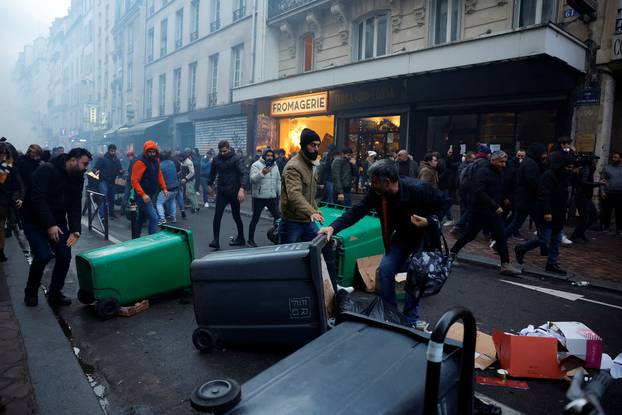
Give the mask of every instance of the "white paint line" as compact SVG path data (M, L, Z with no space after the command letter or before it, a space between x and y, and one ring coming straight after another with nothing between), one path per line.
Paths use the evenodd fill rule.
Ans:
M597 304L606 306L622 310L622 306L619 306L606 303L598 301L585 298L582 298L579 300Z

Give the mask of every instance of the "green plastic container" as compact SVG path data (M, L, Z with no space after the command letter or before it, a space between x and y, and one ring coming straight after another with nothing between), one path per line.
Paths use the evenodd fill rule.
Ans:
M190 265L194 257L194 251L192 231L164 225L160 232L125 242L84 252L76 256L76 266L80 288L77 299L86 304L96 303L96 311L103 319L115 316L120 306L133 304L137 301L157 295L190 287Z
M356 259L383 254L384 248L380 221L378 217L374 215L368 215L352 226L340 232L339 234L334 236L336 243L336 253L338 264L338 283L343 286L352 286L354 282L356 271ZM349 208L338 205L320 204L320 210L323 215L326 226L329 226Z

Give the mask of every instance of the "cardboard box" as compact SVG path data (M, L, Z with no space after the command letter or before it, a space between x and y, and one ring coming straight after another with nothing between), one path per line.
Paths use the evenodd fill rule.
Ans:
M566 374L560 368L558 360L558 342L556 338L548 337L521 336L495 330L492 335L496 351L501 367L509 372L510 376L517 377L552 379L562 379Z
M475 368L482 370L486 369L497 360L495 347L492 336L477 330L475 358ZM461 342L463 341L464 326L460 323L454 323L450 328L447 334L447 338Z
M130 317L149 308L149 300L145 299L144 301L138 302L131 306L121 307L118 313L119 316Z
M584 367L591 368L600 369L601 362L604 345L602 338L582 323L578 322L552 322L553 328L563 335L566 343L565 346L569 356L574 356L586 362Z
M359 273L364 283L366 292L375 292L378 283L377 278L377 270L383 255L375 255L377 256L366 257L357 259L357 265Z

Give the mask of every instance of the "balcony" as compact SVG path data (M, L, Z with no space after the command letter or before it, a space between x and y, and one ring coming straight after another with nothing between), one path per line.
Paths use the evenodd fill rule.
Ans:
M178 49L182 47L182 39L180 38L175 40L175 48Z
M198 38L198 31L196 30L192 32L191 31L190 38L190 42L196 41Z
M245 16L246 8L243 6L233 11L233 22L235 22L241 19Z
M313 3L319 3L323 0L269 0L268 9L268 19L273 19L280 16L288 13L295 10L312 4Z
M220 19L219 19L210 23L210 33L214 32L220 29Z
M217 105L217 92L212 92L208 93L208 107L213 107Z

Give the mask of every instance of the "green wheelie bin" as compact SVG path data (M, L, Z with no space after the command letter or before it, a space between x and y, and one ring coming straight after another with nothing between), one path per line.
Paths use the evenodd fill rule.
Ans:
M338 264L338 283L343 286L353 286L356 271L357 259L382 254L384 253L384 247L380 221L378 217L374 215L368 215L352 226L343 230L337 235L333 237L336 244L336 256ZM325 226L329 226L349 208L343 206L321 203L320 208L325 222Z
M164 225L161 232L121 243L107 246L80 253L76 257L76 265L79 283L78 300L85 304L95 303L95 311L103 319L114 317L118 312L121 306L130 305L138 301L157 295L190 287L190 265L194 257L194 251L192 231Z

